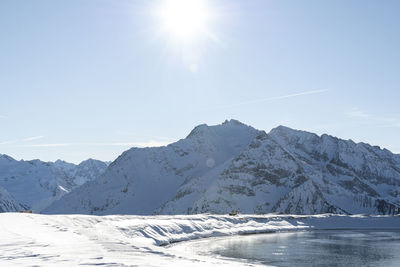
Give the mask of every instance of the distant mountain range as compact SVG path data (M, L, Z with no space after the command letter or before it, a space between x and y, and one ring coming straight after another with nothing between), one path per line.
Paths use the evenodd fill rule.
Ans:
M83 184L98 177L106 170L108 163L103 162L91 159L84 161L78 165L59 160L55 162L44 162L39 160L25 161L18 161L6 155L0 155L0 212L11 211L16 211L30 209L39 212L69 192Z
M0 185L7 189L18 202L25 205L35 203L41 207L47 206L34 197L36 193L29 197L21 197L37 187L41 188L53 202L42 212L49 213L117 214L167 214L226 213L237 209L244 213L255 213L259 214L272 212L298 214L338 213L349 214L392 214L399 213L400 203L400 156L375 146L343 140L327 135L319 136L315 134L280 126L267 133L253 128L235 120L231 120L215 126L199 125L185 138L164 147L142 148L133 148L123 153L96 179L85 179L85 174L80 175L83 181L89 181L78 187L74 176L66 175L51 181L25 171L24 178L32 182L27 186L14 187L22 190L10 190L10 186L4 186L3 165L0 165ZM48 171L68 173L65 169L54 166ZM46 165L48 163L28 162L26 164ZM47 197L42 197L43 201L48 205ZM8 180L13 179L8 175Z

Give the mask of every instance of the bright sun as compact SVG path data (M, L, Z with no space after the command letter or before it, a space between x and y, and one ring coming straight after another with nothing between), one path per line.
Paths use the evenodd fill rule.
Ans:
M180 40L191 40L206 32L206 28L210 15L206 4L206 0L165 0L159 10L158 14L162 24L163 30L174 37Z

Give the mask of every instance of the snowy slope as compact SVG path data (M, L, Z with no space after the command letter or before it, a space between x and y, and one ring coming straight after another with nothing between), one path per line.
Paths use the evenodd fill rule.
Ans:
M121 214L193 214L209 212L223 214L238 208L241 212L261 214L273 212L293 214L318 214L327 212L349 214L394 214L399 212L400 204L400 156L385 150L362 143L357 144L350 140L346 141L327 135L318 135L281 126L274 129L268 134L234 120L215 126L199 125L186 138L165 147L151 148L133 148L125 152L114 162L100 178L81 187L61 199L44 211L48 213Z
M27 209L26 208L26 207L17 202L4 188L0 187L0 212L13 212L23 210Z
M115 266L215 266L256 266L254 264L206 255L198 254L186 249L188 244L184 243L173 246L163 246L174 242L192 240L207 237L225 236L284 231L331 229L400 229L400 216L362 216L318 215L314 216L278 215L243 215L234 217L223 215L188 215L166 216L98 216L76 215L42 215L34 214L4 213L0 216L0 245L1 249L0 266L67 266L90 265Z
M65 194L87 181L92 180L104 172L107 167L106 163L100 161L90 160L85 161L78 165L61 161L51 162L43 162L39 160L25 161L18 161L6 155L0 155L0 187L3 187L15 200L26 208L31 209L37 212L40 211ZM18 207L19 211L22 208Z
M175 196L180 186L190 181L203 177L218 166L230 160L247 147L258 131L237 121L232 120L216 126L199 125L186 138L165 147L151 148L133 148L125 152L113 162L100 178L86 184L64 197L62 201L58 201L46 210L46 213L76 213L99 214L151 214ZM201 179L201 183L205 185L212 182L212 180Z

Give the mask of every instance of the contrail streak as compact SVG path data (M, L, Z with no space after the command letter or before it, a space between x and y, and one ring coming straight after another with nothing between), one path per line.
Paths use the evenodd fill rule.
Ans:
M257 99L244 102L237 103L228 105L226 105L215 107L216 109L220 109L234 107L252 104L270 101L283 99L296 97L301 96L324 93L324 92L330 91L327 89L324 89L320 90L315 90L302 92L291 94L273 97Z

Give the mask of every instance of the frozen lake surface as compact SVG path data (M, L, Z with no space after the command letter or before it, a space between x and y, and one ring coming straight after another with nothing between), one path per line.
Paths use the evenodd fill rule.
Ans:
M358 231L352 230L321 230L315 231L284 233L276 233L245 236L240 236L224 238L217 238L196 242L192 242L190 245L193 250L204 255L208 254L226 258L233 258L245 262L252 263L260 263L270 266L400 266L400 231L382 230L362 230Z

